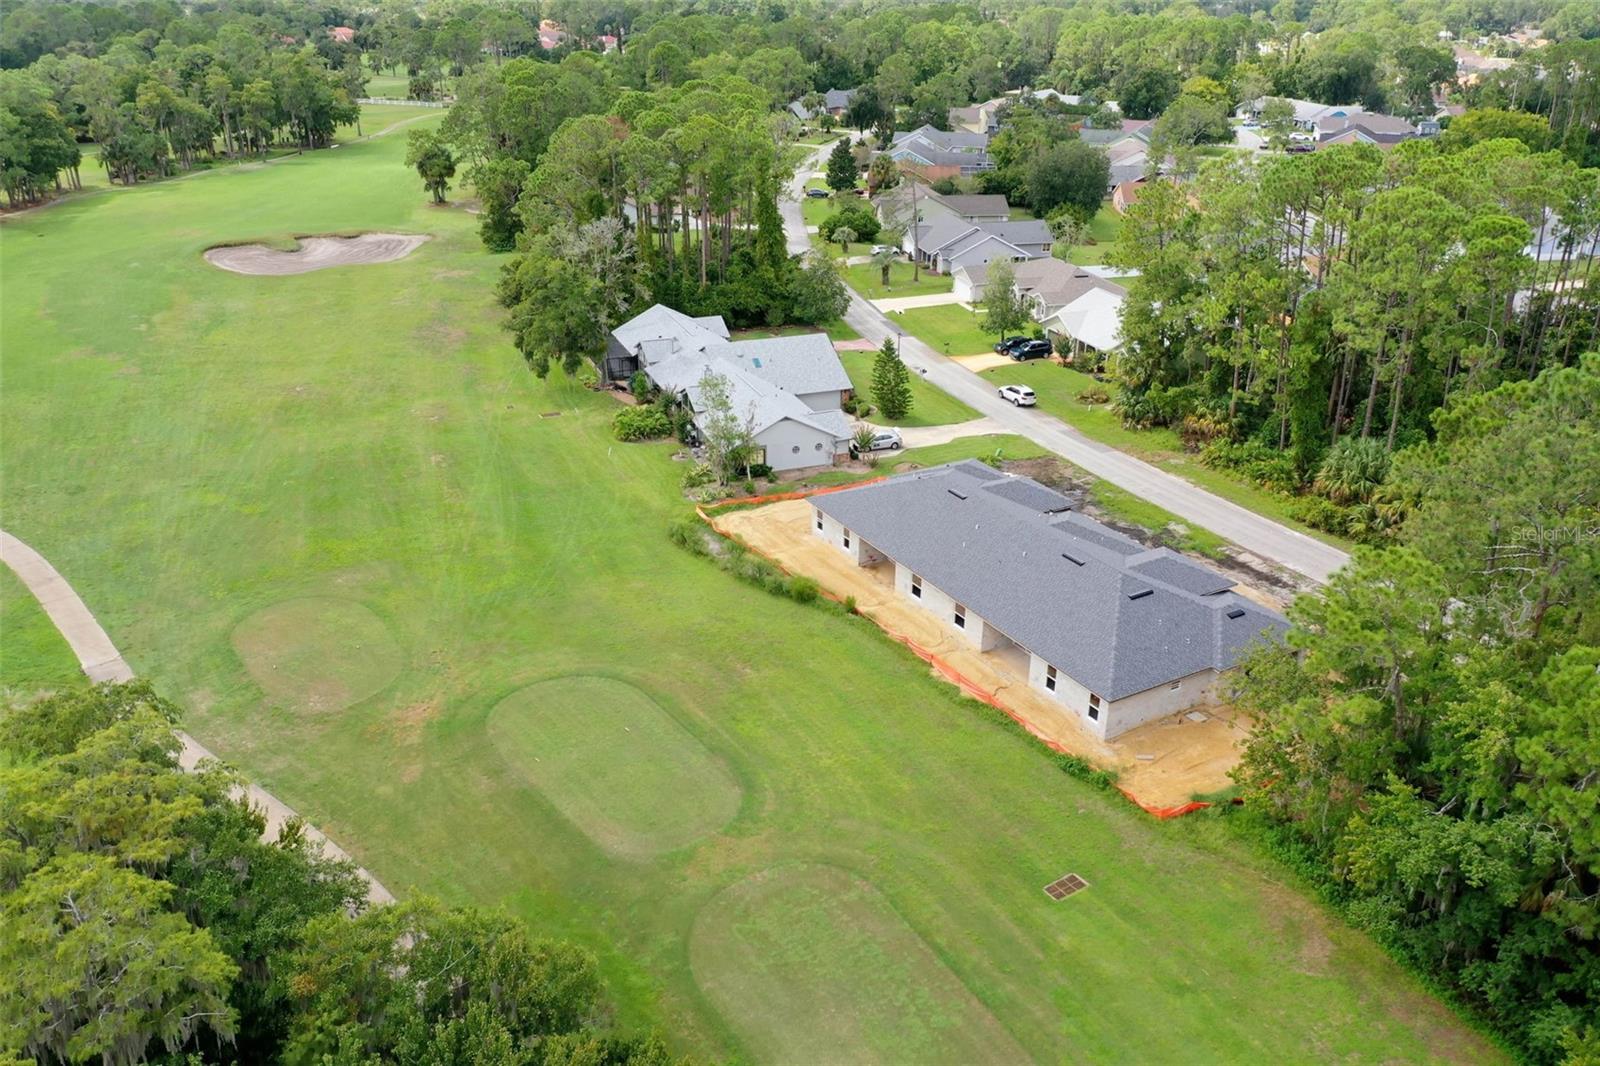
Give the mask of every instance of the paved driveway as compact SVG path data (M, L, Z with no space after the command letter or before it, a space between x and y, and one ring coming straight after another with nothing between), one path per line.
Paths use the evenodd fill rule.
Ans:
M961 303L960 299L952 292L903 297L886 298L874 301L874 305L882 312L902 311L920 308Z

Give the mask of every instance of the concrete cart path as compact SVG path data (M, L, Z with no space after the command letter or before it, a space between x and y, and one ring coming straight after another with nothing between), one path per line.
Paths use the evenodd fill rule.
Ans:
M911 336L902 335L882 312L852 290L845 321L861 336L876 343L896 336L906 365L933 384L1003 427L1005 432L1019 434L1093 474L1222 537L1263 558L1323 583L1350 559L1346 552L1213 494L1177 476L1088 437L1063 422L1037 409L1018 409L999 399L991 383ZM790 254L802 254L810 249L799 204L803 182L797 179L780 205Z
M86 675L94 682L126 682L136 677L90 610L61 574L40 554L8 532L0 531L0 561L4 562L31 591L77 657ZM285 824L298 816L291 807L255 784L242 785L243 796L266 816L266 839L276 839ZM214 754L185 732L174 731L182 746L178 760L185 771L192 771L204 760L220 761ZM329 858L352 861L346 852L315 827L306 824L303 832ZM394 903L395 897L364 868L358 866L357 871L367 884L369 904Z

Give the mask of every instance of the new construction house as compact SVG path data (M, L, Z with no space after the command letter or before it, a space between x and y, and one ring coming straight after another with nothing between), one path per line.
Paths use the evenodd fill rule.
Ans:
M979 650L1007 658L1032 687L1049 696L1091 733L1107 740L1141 724L1214 700L1218 679L1255 641L1275 639L1288 627L1283 617L1236 593L1231 579L1166 548L1151 549L1073 510L1069 498L1029 478L1007 475L970 459L812 498L814 532L865 568L882 568L898 593L936 615Z

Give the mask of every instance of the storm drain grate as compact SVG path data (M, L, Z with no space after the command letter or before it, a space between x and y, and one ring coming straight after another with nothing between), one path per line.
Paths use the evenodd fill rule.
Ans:
M1063 899L1079 891L1088 887L1088 883L1077 874L1068 874L1049 884L1044 887L1045 893L1055 900Z

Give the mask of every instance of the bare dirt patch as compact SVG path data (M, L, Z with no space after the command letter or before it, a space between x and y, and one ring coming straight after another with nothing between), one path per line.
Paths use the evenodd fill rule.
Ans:
M279 276L299 274L338 266L378 264L398 260L408 256L429 238L424 235L369 233L350 237L328 236L310 236L297 239L297 247L292 250L279 250L260 243L212 247L203 254L207 262L220 269L241 274L263 276Z

